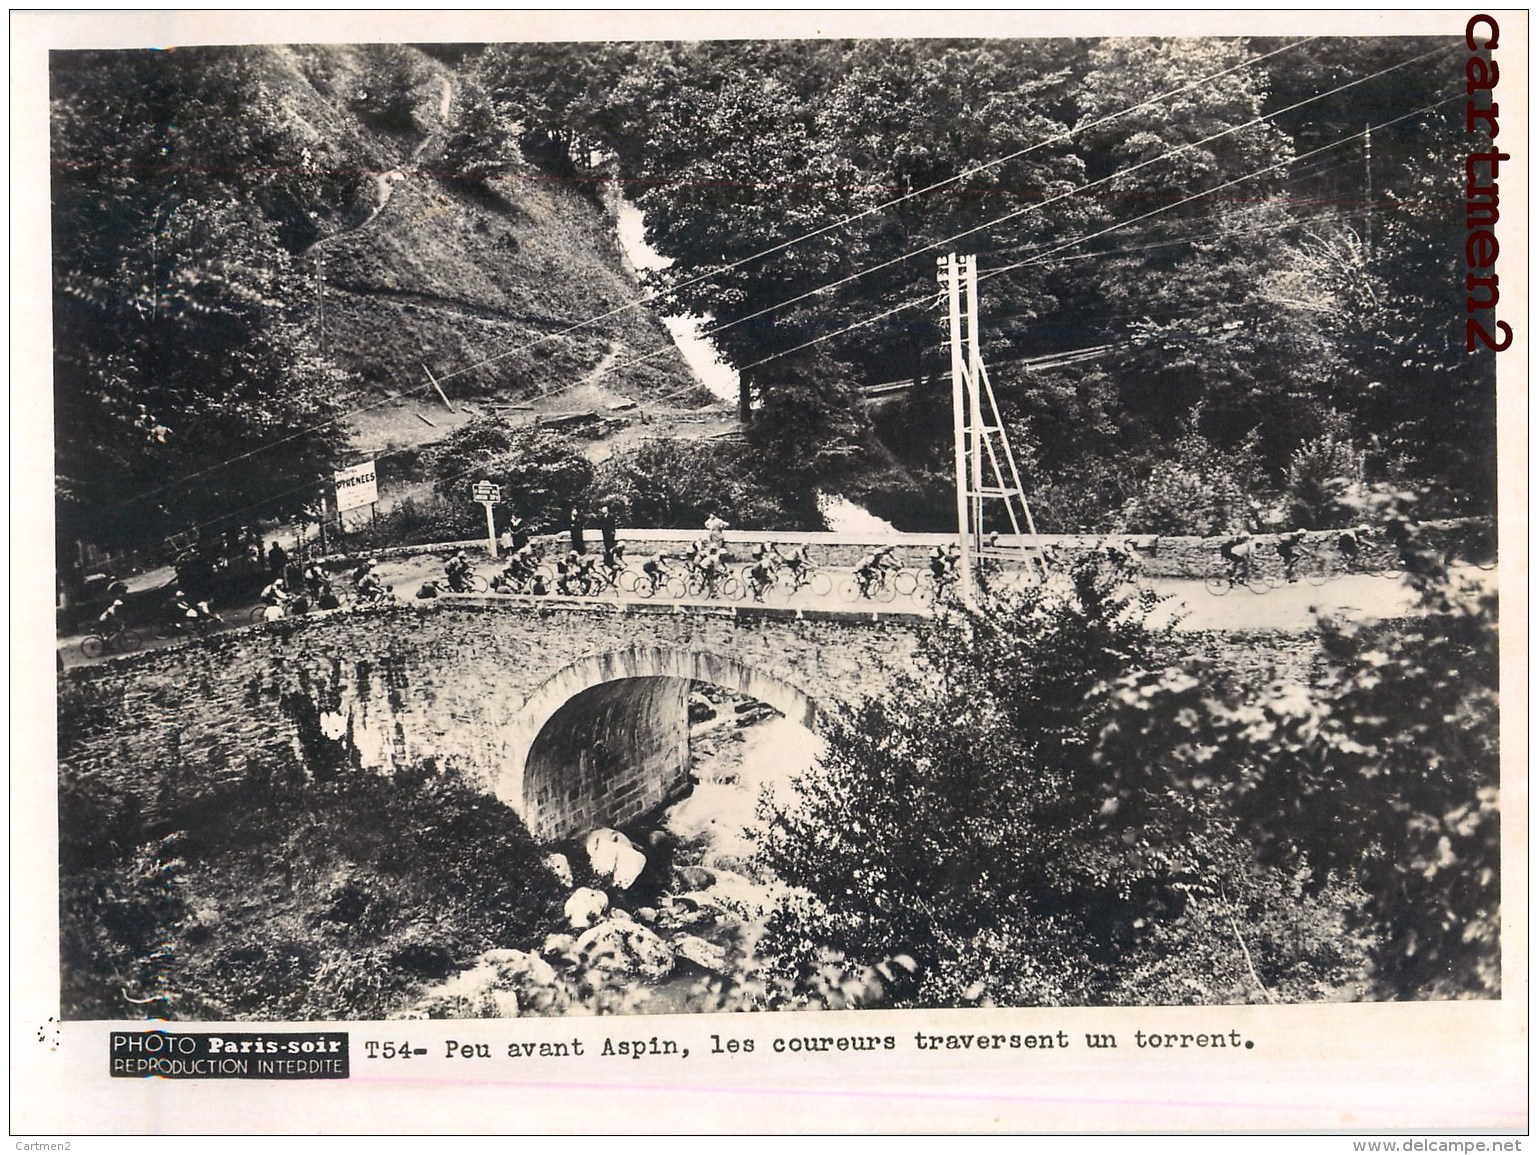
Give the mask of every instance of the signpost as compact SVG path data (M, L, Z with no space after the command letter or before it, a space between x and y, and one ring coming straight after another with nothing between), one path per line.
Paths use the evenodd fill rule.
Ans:
M334 476L338 513L378 502L376 465L373 459L359 464L336 471Z
M474 483L473 498L485 507L488 538L488 550L492 558L498 558L498 547L496 539L493 509L495 505L500 503L500 487L496 484L485 480Z

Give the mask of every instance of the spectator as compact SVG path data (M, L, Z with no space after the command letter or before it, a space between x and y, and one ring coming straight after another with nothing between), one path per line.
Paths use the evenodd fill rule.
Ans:
M274 540L271 544L268 554L268 565L269 573L274 577L283 575L287 568L289 560L288 555L278 541Z
M579 555L585 553L585 544L584 533L585 525L583 517L578 507L573 506L570 510L568 521L569 527L571 549Z
M616 519L608 504L602 504L599 510L599 523L606 557L612 557L615 551L617 540L617 532Z

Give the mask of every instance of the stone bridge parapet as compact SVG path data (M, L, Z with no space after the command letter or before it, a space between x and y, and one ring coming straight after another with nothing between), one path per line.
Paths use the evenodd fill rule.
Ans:
M103 776L153 809L157 774L171 774L184 788L213 790L280 765L311 775L348 766L386 772L428 761L465 770L521 814L537 836L550 839L638 817L686 787L688 758L687 695L693 681L714 682L763 701L813 728L826 705L881 692L911 661L921 623L914 615L714 604L607 603L487 596L291 619L70 671L60 679L60 772Z

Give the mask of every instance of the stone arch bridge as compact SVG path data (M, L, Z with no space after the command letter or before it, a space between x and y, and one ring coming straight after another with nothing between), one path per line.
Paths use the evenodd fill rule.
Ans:
M538 839L553 840L644 815L687 787L688 760L687 698L692 681L710 682L752 696L814 729L825 704L878 693L911 663L921 619L912 615L709 605L584 603L482 596L289 620L71 671L61 684L61 766L67 771L128 775L172 764L180 782L239 780L257 754L287 756L310 768L350 765L386 772L427 759L466 770L520 814Z

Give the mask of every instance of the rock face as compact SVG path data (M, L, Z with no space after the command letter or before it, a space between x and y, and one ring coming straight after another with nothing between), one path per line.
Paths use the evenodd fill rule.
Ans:
M693 935L683 935L674 940L673 947L677 957L686 960L703 969L716 973L723 973L727 966L726 954L723 948Z
M571 866L566 856L558 853L551 853L545 860L547 866L565 886L570 886L574 884L574 878Z
M716 880L713 872L703 867L697 866L685 866L677 870L677 877L684 890L693 891L705 890L714 885Z
M610 878L616 888L627 891L646 867L646 858L639 848L624 835L610 828L600 828L589 834L585 846L592 870L601 878Z
M539 956L518 950L502 949L488 951L478 956L473 966L425 993L417 1005L418 1012L433 1018L513 1018L520 1014L520 994L539 988L550 988L557 980L556 970Z
M675 961L673 952L659 936L640 923L623 920L608 920L591 927L576 942L577 951L593 968L623 975L633 975L649 981L661 980L671 973Z
M604 892L585 887L575 890L565 903L564 912L569 923L575 929L582 930L590 927L602 917L607 910L609 905L607 896Z

